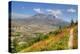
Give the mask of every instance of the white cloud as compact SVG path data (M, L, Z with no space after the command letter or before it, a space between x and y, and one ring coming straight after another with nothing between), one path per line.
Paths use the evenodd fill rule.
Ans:
M61 15L62 15L62 11L61 10L57 10L47 9L46 11L49 13L47 14L51 14L57 17Z
M67 12L71 12L72 13L76 12L76 10L71 8L72 9L68 9Z
M34 11L38 13L45 13L39 8L33 8Z
M26 18L30 17L30 15L24 14L16 13L12 12L11 14L11 18Z

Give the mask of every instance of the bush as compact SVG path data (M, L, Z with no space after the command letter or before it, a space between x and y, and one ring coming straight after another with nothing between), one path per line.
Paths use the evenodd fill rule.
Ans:
M44 40L44 39L48 38L48 35L44 35L43 33L36 33L36 41Z
M20 32L16 32L15 35L16 36L20 36L22 34Z
M60 30L55 30L57 31L49 32L49 35L52 34L56 35L60 33L62 31Z

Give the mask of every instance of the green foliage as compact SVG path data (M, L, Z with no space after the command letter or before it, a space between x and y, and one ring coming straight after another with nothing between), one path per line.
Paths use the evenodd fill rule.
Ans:
M29 47L28 43L24 43L26 44L17 45L16 49L17 51L18 52L25 48Z
M48 39L48 35L44 35L43 33L36 33L36 42L42 40L46 39L47 37Z
M29 47L28 43L27 42L24 44L20 44L19 46L19 43L17 39L14 39L12 43L11 43L13 47L11 52L14 53L18 52L25 48L26 46L26 48Z
M20 36L22 34L20 32L16 32L14 36Z
M37 37L33 37L31 38L30 36L29 40L27 40L25 44L19 45L18 44L18 40L16 38L13 42L13 44L14 48L12 48L12 52L18 52L22 50L31 46L37 42L44 40L45 42L45 39L49 38L50 35L54 37L55 35L55 37L60 35L62 34L61 33L65 34L64 35L63 37L61 36L61 40L60 38L56 43L56 39L55 41L52 41L48 44L44 46L39 49L40 48L34 48L36 49L32 48L31 47L30 51L34 50L32 51L38 51L51 50L61 50L68 49L68 44L69 36L69 32L66 30L69 29L65 27L65 29L64 29L60 27L59 28L59 29L55 31L52 31L45 35L46 34L41 33L37 33L33 34ZM78 33L77 35L78 31L76 26L74 29L74 36L75 36L74 40L77 40L78 38ZM18 32L17 31L16 36L20 36L21 34L22 33ZM77 44L74 48L73 46L74 49L77 48ZM70 23L73 24L73 22ZM71 27L73 27L72 25ZM27 37L26 39L28 39ZM43 43L44 43L44 42L43 41ZM58 35L58 34L59 34L59 35Z
M71 27L77 25L78 25L78 20L77 20L74 22L72 18L71 23L70 27L71 25Z
M50 32L49 31L49 35L52 34L56 35L62 32L60 31L62 30L58 30Z
M78 25L78 20L76 20L75 25Z
M74 22L72 18L71 22L71 26L74 25Z
M69 36L64 36L61 40L55 43L53 43L46 49L49 50L61 50L68 49L68 42Z
M24 44L20 44L19 46L18 42L19 43L18 39L14 39L12 43L14 47L13 49L12 47L12 52L18 52L25 48L26 48L32 45L37 42L45 39L49 37L48 36L43 34L44 33L35 33L36 37L34 38L30 38L29 41L28 41ZM17 36L21 34L17 32L16 35Z
M14 39L12 43L11 42L11 46L13 46L13 48L11 47L12 50L11 51L12 53L16 53L17 51L16 47L17 49L17 39Z
M59 29L61 29L62 28L60 24Z

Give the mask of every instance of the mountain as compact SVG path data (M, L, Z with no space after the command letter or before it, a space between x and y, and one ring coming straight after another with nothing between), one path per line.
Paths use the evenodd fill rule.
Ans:
M69 23L60 18L56 18L54 15L46 14L39 14L41 13L34 15L29 18L28 18L24 20L28 23L35 24L39 24L52 26L61 26L59 25L64 26L65 26L69 24Z
M27 18L23 19L19 18L21 19L17 18L19 19L12 19L12 25L14 25L18 27L22 27L23 29L22 28L21 32L22 30L28 32L26 33L39 32L47 32L52 31L58 28L59 28L59 26L63 27L69 25L69 23L59 18L57 18L53 15L47 14L36 14ZM19 28L19 30L20 30L20 29Z
M30 17L23 19L17 19L14 21L21 23L25 23L29 24L27 23L31 24L35 24L46 25L55 26L62 25L60 26L64 25L68 25L69 23L59 18L57 18L53 15L45 14L37 14L35 15L34 15Z

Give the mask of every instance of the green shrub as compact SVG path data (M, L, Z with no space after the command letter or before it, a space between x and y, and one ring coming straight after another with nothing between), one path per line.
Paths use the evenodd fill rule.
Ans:
M36 41L44 40L44 39L48 38L48 35L44 35L43 33L36 33Z
M16 32L15 35L16 36L20 36L22 34L20 32Z
M55 30L57 31L53 31L49 32L49 35L53 34L56 35L62 32L60 31L62 30Z
M69 40L68 34L66 37L65 35L62 39L55 43L51 43L51 45L47 48L48 52L50 50L61 50L68 49L68 38Z

